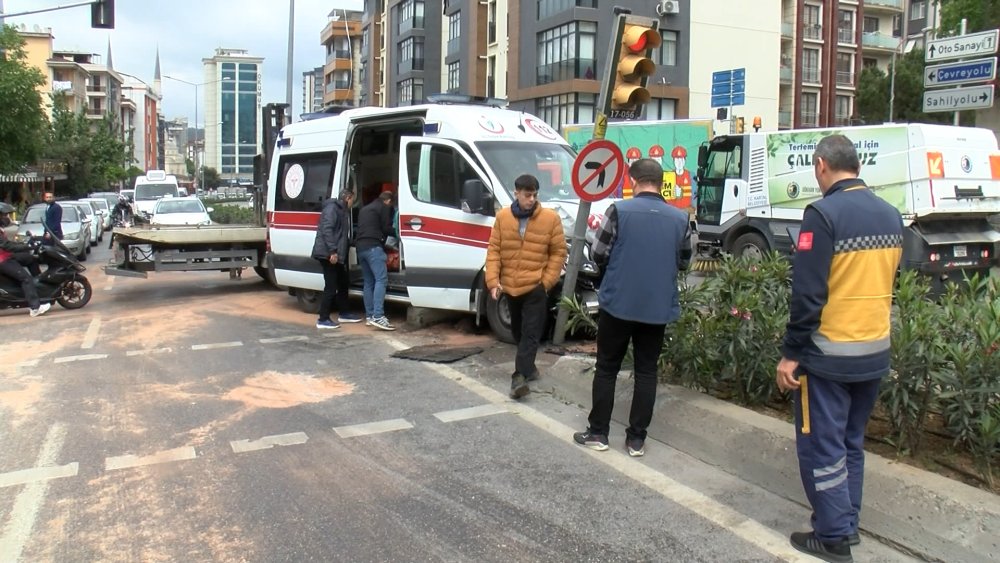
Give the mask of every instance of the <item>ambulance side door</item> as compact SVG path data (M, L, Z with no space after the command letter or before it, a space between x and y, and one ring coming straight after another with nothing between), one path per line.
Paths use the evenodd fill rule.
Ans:
M470 180L479 180L485 188L491 186L487 176L473 157L454 140L403 136L400 143L399 180L399 226L406 286L412 305L434 308L465 311L471 310L470 302L479 273L485 263L486 252L494 218L489 215L463 210L463 185Z

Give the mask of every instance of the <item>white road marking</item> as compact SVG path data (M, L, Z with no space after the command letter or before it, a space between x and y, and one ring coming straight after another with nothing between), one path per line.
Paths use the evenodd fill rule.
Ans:
M299 336L291 336L272 338L263 338L259 340L260 343L265 344L282 343L286 342L301 341L308 341L310 337L301 335Z
M623 452L599 452L583 448L577 448L582 452L655 491L667 499L695 513L746 541L787 562L810 562L816 560L795 550L788 543L787 537L733 509L649 467L634 461ZM543 414L537 410L522 403L513 403L506 395L487 386L446 365L421 361L424 366L467 389L493 404L506 405L511 412L540 429L561 440L570 441L574 429ZM411 347L395 339L384 338L387 343L398 350Z
M131 468L156 464L195 459L197 456L195 449L189 446L182 447L163 451L146 456L141 457L134 455L128 455L106 458L105 470L109 471L114 470Z
M54 359L54 363L65 363L77 361L84 361L104 359L108 357L108 354L88 354L86 355L79 355L62 357Z
M39 480L28 483L17 496L2 537L0 537L0 553L4 561L17 562L20 558L30 536L48 488L48 480ZM54 465L65 439L66 431L62 424L57 423L50 427L35 464L36 468Z
M413 425L404 419L394 419L381 421L340 427L334 427L333 430L342 438L349 438L401 430L412 429Z
M200 344L192 345L191 348L193 350L205 350L225 348L236 347L244 346L241 341L235 341L233 342L229 342L206 344Z
M39 363L40 359L33 359L35 360L30 360L18 363L15 367L22 368L32 367L36 367Z
M261 438L257 440L238 440L230 442L232 448L235 453L242 453L266 449L269 449L275 446L286 446L302 444L308 442L308 436L303 432L296 432L287 434L267 436Z
M453 410L436 413L433 416L446 423L506 413L511 412L506 406L497 404L487 404L479 406Z
M163 348L144 349L136 350L130 350L125 353L127 357L153 354L168 353L172 352L172 348L167 347Z
M107 283L104 288L105 291L110 291L113 289L113 285L114 281L116 278L116 276L108 276L108 280Z
M94 347L98 337L101 324L101 320L99 316L92 320L86 332L81 348L84 349L90 349Z
M72 477L78 475L79 464L76 462L60 466L37 467L0 474L0 488L26 484L35 482L67 477Z

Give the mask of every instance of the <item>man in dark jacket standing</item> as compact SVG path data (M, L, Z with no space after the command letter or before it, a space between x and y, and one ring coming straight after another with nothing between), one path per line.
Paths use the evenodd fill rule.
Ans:
M577 443L595 450L607 450L617 377L631 340L634 354L634 391L626 437L626 447L630 457L644 456L644 443L653 412L657 382L657 365L664 338L665 326L680 317L677 278L679 271L687 269L692 255L688 214L666 203L660 192L663 180L663 166L651 159L641 159L630 165L629 172L633 182L634 198L615 202L608 210L591 251L592 258L606 271L600 287L596 369L592 391L593 403L587 430L573 435Z
M801 478L811 507L813 531L791 533L791 544L798 550L827 561L851 563L851 546L861 542L858 533L864 470L864 430L877 397L881 378L890 372L890 318L895 277L902 253L903 226L900 214L893 206L873 194L859 177L860 163L854 144L842 134L823 138L817 145L813 156L814 172L823 197L806 207L795 247L790 316L775 379L783 391L800 391L794 394L796 443Z
M329 198L323 206L312 253L313 258L317 259L322 266L324 278L324 290L316 325L317 329L330 329L339 328L341 322L360 322L360 317L349 313L348 291L349 281L347 266L350 228L349 212L354 200L354 192L345 188L339 195L339 199ZM330 316L334 300L336 300L339 317L338 321L332 320Z
M384 302L388 282L387 257L383 246L389 236L396 236L393 224L393 212L394 193L386 191L381 193L377 198L363 207L359 213L357 233L355 243L364 279L363 295L367 324L376 328L389 331L396 330L384 313Z
M44 200L47 205L45 212L44 221L47 228L54 236L60 240L64 237L61 226L62 216L63 215L61 206L55 200L54 193L44 193ZM44 237L50 243L51 236L47 231Z

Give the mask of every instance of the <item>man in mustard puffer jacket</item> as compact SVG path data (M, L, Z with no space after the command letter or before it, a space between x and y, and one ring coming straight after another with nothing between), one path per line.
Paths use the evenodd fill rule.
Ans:
M535 359L545 325L547 296L559 280L567 253L565 237L560 218L554 210L543 208L537 199L539 184L534 176L526 174L515 179L515 201L510 207L499 210L492 230L487 253L485 282L492 298L498 300L502 294L507 294L510 311L511 325L517 349L511 387L511 397L518 400L529 393L528 382L538 377Z

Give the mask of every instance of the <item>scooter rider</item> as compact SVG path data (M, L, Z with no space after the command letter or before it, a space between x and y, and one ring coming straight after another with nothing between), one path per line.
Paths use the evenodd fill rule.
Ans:
M0 228L0 273L20 283L32 317L38 316L48 311L51 307L50 303L41 304L38 295L33 277L16 256L30 251L30 247L25 244L7 240L5 233Z

